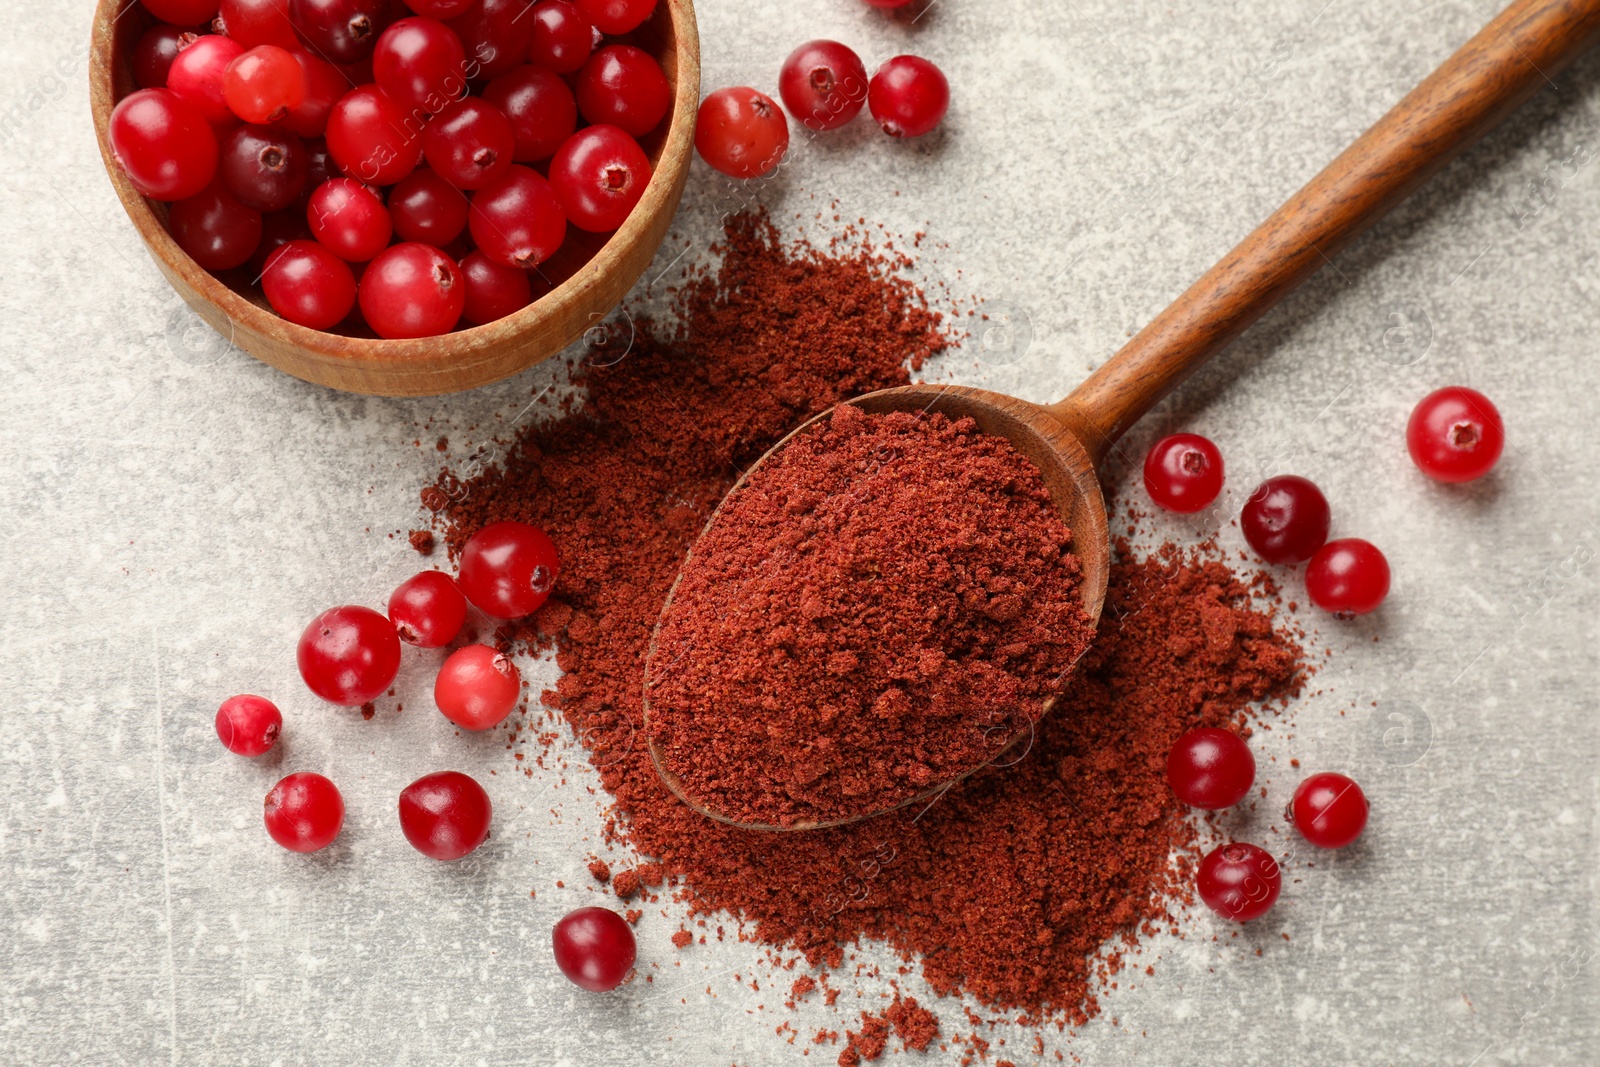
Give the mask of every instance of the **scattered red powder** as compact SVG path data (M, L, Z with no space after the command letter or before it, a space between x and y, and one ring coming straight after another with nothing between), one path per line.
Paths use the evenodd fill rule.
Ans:
M1037 468L1002 438L980 433L972 420L903 412L875 415L844 404L752 471L728 497L685 565L658 633L649 675L650 730L663 765L699 805L745 824L786 825L835 821L896 806L993 759L1040 715L1093 634L1081 601L1079 561L1068 553L1072 533L1056 513Z
M1096 977L1121 966L1116 940L1132 941L1141 926L1166 919L1196 860L1195 831L1165 786L1167 747L1186 729L1243 719L1253 702L1285 696L1298 684L1298 649L1260 601L1271 585L1242 579L1225 565L1176 551L1117 562L1099 636L1024 753L968 778L931 804L841 828L782 834L742 831L694 814L660 785L641 737L643 659L653 625L688 546L741 469L793 427L848 395L907 381L904 365L944 347L938 321L911 284L868 248L834 253L782 246L766 222L741 216L730 223L721 269L694 277L680 292L676 333L645 323L616 365L582 372L589 397L563 418L519 433L500 462L463 482L446 473L422 497L438 514L451 554L487 522L512 518L540 525L555 540L564 562L555 596L538 615L505 634L526 649L554 642L563 678L547 699L569 719L614 801L612 836L658 864L694 912L730 911L751 924L746 936L801 949L812 963L838 964L853 939L878 939L917 959L936 993L966 992L988 1005L1036 1020L1049 1014L1079 1023L1095 1012ZM612 880L619 898L636 891L642 876L622 870Z
M597 858L591 860L587 866L589 872L596 881L602 884L609 882L611 878L611 871L609 865L604 861Z
M432 532L425 530L411 530L408 535L409 544L415 551L424 556L431 555L435 547L435 537Z
M916 1051L925 1051L939 1033L939 1021L933 1013L919 1005L915 998L897 996L884 1014L886 1021L891 1024L906 1049Z
M686 947L693 942L693 936L691 932L685 929L681 929L671 934L671 941L675 947L681 949Z

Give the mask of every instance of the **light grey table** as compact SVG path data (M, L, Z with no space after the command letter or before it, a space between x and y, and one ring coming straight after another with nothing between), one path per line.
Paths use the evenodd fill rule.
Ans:
M0 1063L436 1064L801 1063L774 1026L843 1028L884 986L847 979L837 1014L814 1002L793 1013L732 979L767 976L756 947L729 942L676 953L664 944L680 915L646 911L641 960L658 978L597 1000L567 985L547 962L550 923L594 895L582 860L600 845L601 808L586 767L515 778L497 742L456 739L433 717L420 668L402 675L406 712L369 722L318 707L296 680L291 642L312 613L339 600L379 601L418 561L391 533L415 525L418 493L441 459L409 442L447 435L458 461L559 376L542 368L472 395L402 402L339 395L285 377L218 342L157 276L110 190L94 147L83 85L89 2L61 6L9 2L0 80L0 349L4 362L0 497L6 503L0 635ZM1262 756L1351 771L1367 785L1375 816L1362 846L1296 874L1267 929L1213 943L1219 924L1196 913L1187 940L1151 942L1157 977L1105 997L1106 1014L1074 1038L1047 1033L1047 1045L1086 1063L1589 1063L1597 1033L1597 679L1596 328L1600 326L1600 55L1580 65L1279 309L1135 432L1131 449L1180 424L1221 442L1238 490L1269 470L1311 475L1335 502L1337 532L1378 540L1397 573L1393 598L1377 617L1346 627L1311 618L1332 658L1287 729L1260 738ZM780 60L802 39L834 35L873 60L904 49L931 56L950 74L956 101L943 133L917 144L888 143L863 122L824 141L797 140L792 167L758 194L780 219L838 198L842 214L929 236L928 281L987 298L994 325L928 373L1047 399L1059 396L1485 21L1499 0L1275 0L1271 3L941 1L914 27L893 23L854 0L700 0L707 84L773 85ZM1409 407L1430 388L1457 381L1484 389L1504 410L1512 442L1496 475L1465 490L1428 485L1408 463L1400 434ZM393 795L418 772L448 762L489 781L498 809L492 844L453 867L422 860L393 826ZM259 799L276 775L301 767L334 774L351 810L340 845L308 861L270 846L260 828ZM280 758L250 766L220 752L208 722L219 698L239 690L277 695L293 730ZM735 194L697 163L681 219L652 277L688 244L699 258ZM1032 1033L1013 1033L1004 1054L1028 1064ZM1277 770L1267 810L1283 802L1293 778ZM554 678L552 664L524 663L536 687ZM939 1002L950 1033L961 1012Z

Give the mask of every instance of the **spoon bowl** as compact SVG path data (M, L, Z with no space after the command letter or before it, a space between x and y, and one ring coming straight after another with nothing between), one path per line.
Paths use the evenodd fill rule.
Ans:
M1516 0L1223 258L1063 401L1047 407L997 393L959 386L916 385L870 393L848 402L873 413L937 410L952 418L972 417L982 431L1005 439L1039 469L1058 514L1073 532L1073 550L1082 566L1084 606L1093 621L1099 618L1110 568L1107 517L1097 469L1125 431L1163 397L1362 232L1549 81L1600 37L1600 0ZM656 659L658 625L645 662L644 721L651 758L664 783L686 804L710 817L752 830L806 830L847 823L934 798L984 763L901 802L863 806L848 818L776 825L740 821L693 794L666 765L652 729L650 695L654 673L671 668ZM824 413L776 444L739 481L745 480ZM661 615L666 616L674 600L670 592Z

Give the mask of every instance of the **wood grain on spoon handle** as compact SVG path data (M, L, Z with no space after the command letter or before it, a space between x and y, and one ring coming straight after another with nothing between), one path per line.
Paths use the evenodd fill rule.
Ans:
M1127 428L1194 371L1336 254L1338 250L1441 169L1453 156L1487 132L1590 46L1600 34L1600 0L1516 0L1145 327L1074 392L1049 410L1077 433L1098 463Z

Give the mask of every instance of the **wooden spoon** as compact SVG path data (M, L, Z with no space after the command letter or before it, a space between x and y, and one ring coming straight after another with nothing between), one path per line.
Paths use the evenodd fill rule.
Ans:
M984 390L959 386L915 385L870 393L848 402L873 413L938 410L952 418L972 417L984 432L1003 437L1038 466L1060 515L1074 532L1075 551L1082 565L1084 607L1098 621L1111 565L1107 518L1096 469L1114 444L1135 421L1353 239L1539 89L1594 42L1600 31L1600 0L1516 0L1178 298L1063 401L1045 406ZM646 665L644 716L652 759L665 784L690 806L710 817L752 829L797 830L848 822L891 810L866 808L846 819L781 826L739 822L692 795L666 766L652 733L649 699L656 641L653 637ZM892 807L927 801L952 783L943 782ZM745 479L794 437L790 433L745 473Z

